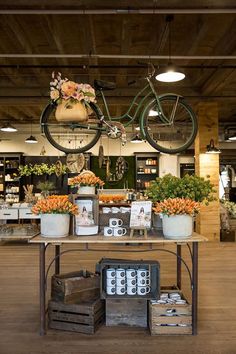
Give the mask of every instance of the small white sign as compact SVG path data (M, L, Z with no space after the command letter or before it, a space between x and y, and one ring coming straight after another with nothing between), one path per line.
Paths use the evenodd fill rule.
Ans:
M135 201L137 202L132 202L131 207L130 227L150 228L151 226L152 203L151 201L150 201Z

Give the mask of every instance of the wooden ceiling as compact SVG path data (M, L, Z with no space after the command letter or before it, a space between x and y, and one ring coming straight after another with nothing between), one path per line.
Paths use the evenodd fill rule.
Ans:
M226 124L236 121L236 6L235 1L204 1L204 8L202 1L176 1L102 1L46 1L30 0L0 1L0 120L15 123L39 122L40 115L49 98L49 84L52 71L61 71L62 75L78 82L88 82L92 84L95 78L117 82L117 89L107 93L112 115L119 114L124 111L131 99L143 84L142 80L129 87L129 82L145 75L146 69L138 63L151 61L157 68L165 65L168 60L168 27L165 16L169 13L174 13L174 19L171 25L172 30L171 41L171 55L174 63L183 68L186 74L186 79L178 83L167 84L154 82L159 93L170 92L182 94L195 109L198 102L206 100L219 102L219 121Z

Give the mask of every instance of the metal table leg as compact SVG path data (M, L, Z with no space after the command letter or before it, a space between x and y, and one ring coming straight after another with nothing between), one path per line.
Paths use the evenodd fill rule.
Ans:
M181 288L181 264L182 266L181 257L181 245L178 245L177 243L177 286L180 290Z
M192 271L192 334L195 335L197 334L197 321L198 301L198 242L193 242L192 248L193 252Z
M41 243L39 247L40 247L40 255L39 259L40 263L39 265L40 275L40 335L42 336L46 334L46 305L45 307L46 301L46 292L45 273L45 254L46 248L44 243Z
M55 248L55 274L59 274L60 272L60 245L56 245Z

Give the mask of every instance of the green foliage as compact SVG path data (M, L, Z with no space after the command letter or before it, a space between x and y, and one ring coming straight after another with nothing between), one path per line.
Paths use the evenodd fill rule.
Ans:
M146 192L147 196L155 202L164 200L170 198L177 198L175 197L184 198L189 198L195 201L200 202L204 201L207 205L211 201L215 200L214 193L216 192L212 183L207 179L193 175L186 175L182 178L177 177L170 174L168 174L161 178L159 177L154 181L152 181L149 187Z
M229 213L229 214L232 218L236 218L236 203L225 200L221 200L222 204L225 206Z
M46 174L50 175L56 173L57 169L56 165L52 164L40 163L42 164L32 164L20 165L18 170L19 172L19 176L25 176L36 175L40 176L41 175ZM61 173L64 174L68 173L67 172L67 167L66 165L62 165L62 169Z
M37 185L36 187L43 192L45 192L55 189L55 186L53 182L47 181L44 182L40 181Z

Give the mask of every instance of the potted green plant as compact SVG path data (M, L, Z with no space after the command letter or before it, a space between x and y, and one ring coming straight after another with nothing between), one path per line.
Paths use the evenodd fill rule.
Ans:
M40 181L36 186L41 192L41 194L44 198L48 196L50 191L54 190L55 188L55 186L53 182L49 181L44 181L46 182Z
M216 192L213 185L208 178L208 179L194 175L186 175L181 178L168 174L163 177L159 177L152 181L147 189L146 194L154 203L163 201L170 198L185 198L193 200L193 201L208 204L215 199L214 193ZM158 229L162 229L162 224L160 219L157 214L154 214L153 223L154 227Z
M169 198L162 201L156 203L153 209L154 213L162 214L163 222L163 234L165 238L174 239L188 238L191 237L193 229L193 216L200 211L200 203L187 198Z

